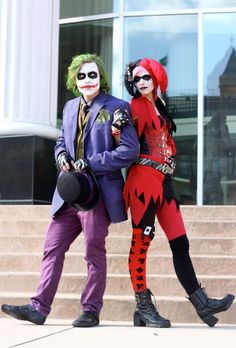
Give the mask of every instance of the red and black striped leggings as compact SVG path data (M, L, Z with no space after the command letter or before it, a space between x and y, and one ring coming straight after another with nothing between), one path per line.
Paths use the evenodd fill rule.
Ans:
M147 289L146 278L146 266L147 254L151 241L150 237L143 234L145 227L154 225L155 216L157 216L158 221L168 240L172 251L175 271L178 278L185 290L189 295L195 291L199 286L192 264L189 254L189 244L181 212L179 208L178 208L174 199L169 204L166 200L163 205L155 204L155 211L153 202L151 202L144 215L144 217L141 222L141 226L133 226L133 233L131 243L129 258L129 269L132 285L135 292L140 292Z

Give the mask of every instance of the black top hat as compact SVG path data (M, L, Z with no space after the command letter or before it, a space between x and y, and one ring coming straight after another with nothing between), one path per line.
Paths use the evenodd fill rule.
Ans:
M87 211L95 207L98 202L100 196L99 191L98 185L95 176L90 172L79 172L73 171L71 172L63 172L59 177L57 183L57 189L62 199L66 202L70 204L77 209L81 211Z

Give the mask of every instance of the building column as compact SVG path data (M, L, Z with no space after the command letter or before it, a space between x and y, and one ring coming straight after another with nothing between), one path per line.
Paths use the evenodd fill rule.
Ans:
M0 204L50 204L55 186L57 173L55 165L54 152L55 140L58 134L57 123L57 94L59 18L59 0L0 0L0 169Z
M57 121L57 89L58 61L59 5L59 0L2 0L0 3L0 135L25 134L32 134L48 138L55 139L57 135L56 123Z

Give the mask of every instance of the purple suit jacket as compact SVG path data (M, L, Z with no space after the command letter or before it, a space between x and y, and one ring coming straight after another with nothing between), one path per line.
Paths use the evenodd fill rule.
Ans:
M124 127L121 134L120 144L116 147L111 131L111 125L113 121L113 113L119 108L126 108L130 114L130 107L128 103L111 95L101 92L94 101L90 109L90 115L84 131L84 158L89 160L91 168L97 179L99 185L101 196L104 202L111 220L113 223L123 221L127 219L123 198L123 190L124 182L121 169L128 166L138 158L139 146L137 135L132 123L131 118L129 124ZM61 151L66 151L74 160L75 156L77 137L77 124L78 112L81 96L67 102L63 111L63 124L55 148L55 159ZM60 209L64 202L59 195L56 188L54 194L52 204L52 216ZM105 113L105 118L102 109L110 114Z

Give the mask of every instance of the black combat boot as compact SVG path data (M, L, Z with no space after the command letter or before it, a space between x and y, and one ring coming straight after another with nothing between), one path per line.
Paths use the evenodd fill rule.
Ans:
M134 315L134 326L145 326L150 327L165 328L169 328L171 325L169 320L164 318L160 316L157 310L152 302L151 295L152 295L151 291L148 289L142 292L137 292L135 293L135 297L137 304L136 309Z
M195 308L199 316L208 326L212 327L218 322L218 318L216 318L213 314L219 313L228 309L234 301L235 297L234 295L228 294L223 298L221 299L213 299L209 298L205 290L200 287L194 292L194 293L189 296L189 300Z

